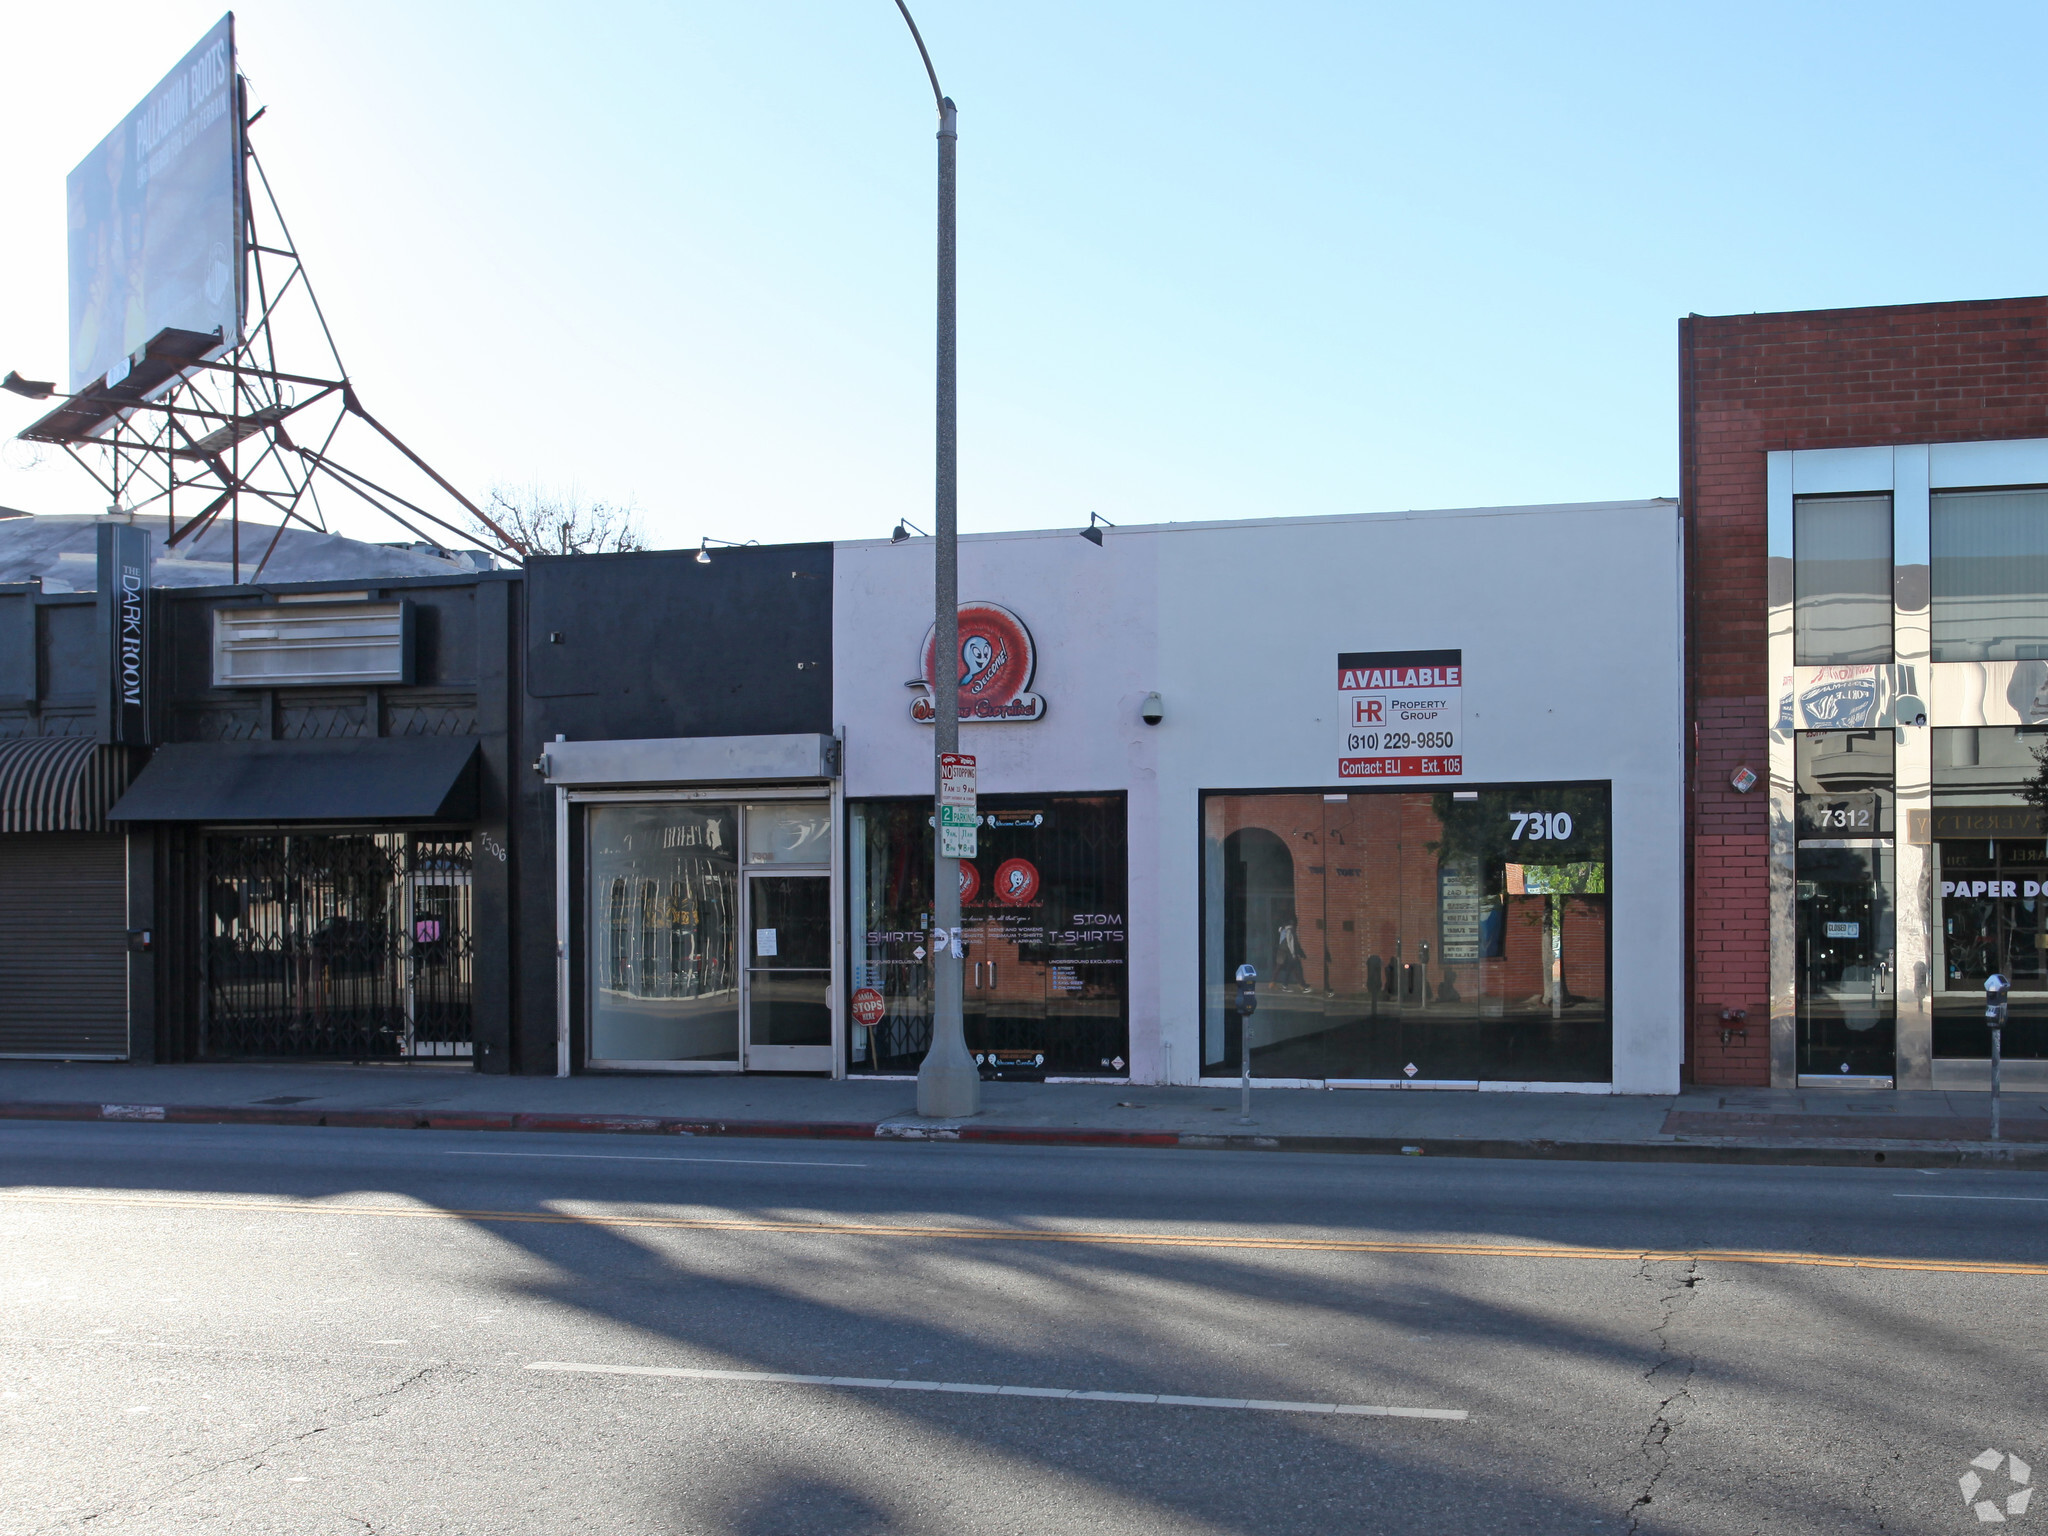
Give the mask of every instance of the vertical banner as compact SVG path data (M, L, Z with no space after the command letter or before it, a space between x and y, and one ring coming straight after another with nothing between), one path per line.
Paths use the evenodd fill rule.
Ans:
M1341 653L1338 657L1338 715L1341 730L1336 777L1340 780L1399 776L1453 777L1462 775L1462 651L1448 650Z
M148 742L149 614L151 547L148 534L138 526L108 522L98 526L96 619L101 672L96 713L98 739L106 743L142 745Z
M968 754L942 754L940 760L938 832L941 858L974 859L978 854L977 772L976 757Z

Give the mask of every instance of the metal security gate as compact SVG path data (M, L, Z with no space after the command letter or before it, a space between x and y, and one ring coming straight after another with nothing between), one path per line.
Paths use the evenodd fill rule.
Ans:
M122 835L57 832L0 836L0 1057L123 1058L128 1054L128 963L126 848Z
M251 836L211 834L205 840L202 1054L216 1058L316 1058L350 1060L468 1057L472 1054L472 900L470 839L424 833L311 833Z

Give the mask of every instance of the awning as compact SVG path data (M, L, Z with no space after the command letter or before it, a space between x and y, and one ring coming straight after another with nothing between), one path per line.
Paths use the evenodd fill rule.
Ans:
M108 816L123 822L468 821L475 819L475 738L407 737L190 744L162 746Z
M0 738L0 833L107 830L109 808L133 778L133 755L128 748L103 745L90 738Z

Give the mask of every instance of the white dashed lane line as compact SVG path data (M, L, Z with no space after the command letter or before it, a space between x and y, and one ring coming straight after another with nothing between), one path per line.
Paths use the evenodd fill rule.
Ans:
M1987 1201L2033 1203L2048 1203L2048 1196L2027 1197L2021 1196L1902 1192L1894 1191L1892 1197L1914 1199Z
M616 1375L728 1382L963 1394L1292 1413L1466 1421L1469 1412L1457 1409L1299 1402L892 1379L811 1375L698 1368L616 1365L545 1361L529 1363L528 1370L581 1374Z
M475 1151L441 1149L441 1155L456 1157L483 1157L667 1162L672 1163L710 1163L808 1167L863 1168L868 1165L861 1162L833 1161L807 1161L784 1159L756 1159L700 1156L676 1156L550 1152Z

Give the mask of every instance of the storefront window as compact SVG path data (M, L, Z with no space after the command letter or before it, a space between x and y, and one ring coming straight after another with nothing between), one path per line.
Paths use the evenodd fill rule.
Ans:
M1932 658L1935 662L2048 659L2048 489L1978 492L1937 492L1931 497L1930 520Z
M1890 496L1799 498L1794 505L1794 661L1801 665L1847 665L1891 662L1893 653L1892 510Z
M2005 975L2011 986L2009 1016L2002 1043L2003 1055L2016 1058L2048 1058L2048 880L2048 819L2025 799L2021 789L2040 770L2036 750L2048 745L2048 732L2016 727L1971 727L1933 730L1931 836L1935 851L1933 882L1938 913L1929 965L1937 980L1934 996L1933 1053L1937 1058L1983 1058L1989 1055L1989 1032L1983 1018L1983 981L1994 972Z
M1040 1078L1051 1074L1121 1076L1128 1071L1125 805L1121 795L982 796L977 859L959 862L964 937L963 1010L967 1044L986 1078ZM849 1066L854 1072L914 1072L931 1041L931 887L934 847L930 799L857 802L849 805L852 949ZM863 1012L879 1009L879 1021L862 1023Z
M758 803L747 808L746 823L747 862L751 866L765 863L830 864L831 851L831 818L829 802Z
M1565 784L1470 791L1234 794L1205 796L1202 1069L1212 1076L1238 1072L1241 1028L1232 979L1242 963L1258 970L1258 1006L1249 1023L1253 1072L1271 1078L1493 1081L1608 1081L1612 1073L1608 924L1609 795L1605 784Z
M739 910L738 815L735 806L687 804L598 804L585 811L587 943L582 964L590 1059L609 1063L737 1062L740 1004L735 942Z

